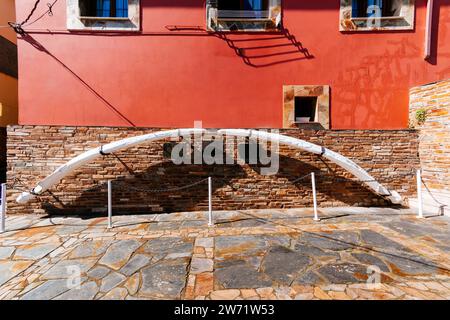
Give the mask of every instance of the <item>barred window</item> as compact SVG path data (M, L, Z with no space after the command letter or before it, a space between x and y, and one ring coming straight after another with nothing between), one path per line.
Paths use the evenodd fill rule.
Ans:
M383 17L392 17L399 16L401 11L402 4L402 0L354 0L352 3L352 18L363 17L374 17L378 16Z
M109 31L140 31L140 0L65 0L67 8L67 28L70 30Z
M90 17L101 17L105 18L110 17L124 18L128 17L128 0L98 0L94 1L90 0L80 0L79 4L80 6L80 12L81 16Z
M281 27L282 9L281 0L206 0L207 16L207 25L209 30L220 31L278 31Z
M238 10L255 11L268 10L269 6L269 1L267 0L218 0L218 9L221 10Z
M374 30L378 31L389 30L413 30L415 17L415 0L341 0L340 11L340 31L369 31Z

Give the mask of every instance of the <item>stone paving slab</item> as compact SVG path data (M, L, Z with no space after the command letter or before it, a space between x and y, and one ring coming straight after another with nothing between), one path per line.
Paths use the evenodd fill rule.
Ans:
M0 299L106 299L110 300L137 299L298 299L302 300L333 299L339 300L362 299L450 299L450 220L447 216L419 220L410 211L387 208L340 208L320 209L321 222L312 222L312 210L306 209L230 211L214 213L215 227L207 227L207 214L200 212L114 217L115 228L108 230L106 218L81 219L76 217L13 216L7 218L7 232L0 235Z

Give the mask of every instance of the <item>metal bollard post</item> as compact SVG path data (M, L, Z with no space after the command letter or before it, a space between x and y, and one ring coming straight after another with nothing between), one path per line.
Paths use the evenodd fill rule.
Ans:
M108 180L108 229L109 229L113 228L112 217L112 184L111 180Z
M421 171L419 168L417 171L417 188L418 206L418 217L420 218L424 218L423 211L423 207L422 190L422 186Z
M209 210L208 214L209 218L208 226L213 226L212 208L212 178L210 177L208 177L208 204Z
M0 218L0 233L4 233L6 229L6 205L7 207L6 198L6 183L2 183L4 184L1 184L1 199Z
M315 174L313 171L311 174L312 185L313 197L314 215L314 221L320 221L320 220L318 216L317 201L316 191Z

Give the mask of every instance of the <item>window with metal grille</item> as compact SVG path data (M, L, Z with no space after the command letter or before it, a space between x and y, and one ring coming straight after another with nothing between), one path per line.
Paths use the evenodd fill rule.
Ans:
M378 16L383 17L391 17L400 16L401 9L403 1L401 0L352 0L352 18L372 17L376 17Z
M108 17L127 18L128 16L128 0L79 0L80 10L80 15L86 17L95 17L110 18Z
M218 3L219 17L224 18L229 18L252 19L263 18L268 17L269 13L269 0L219 0Z

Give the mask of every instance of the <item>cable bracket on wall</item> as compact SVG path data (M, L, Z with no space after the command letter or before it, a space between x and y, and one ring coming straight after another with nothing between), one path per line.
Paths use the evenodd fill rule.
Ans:
M21 35L25 34L25 32L20 23L10 22L8 22L8 24L16 33Z

